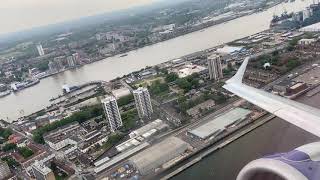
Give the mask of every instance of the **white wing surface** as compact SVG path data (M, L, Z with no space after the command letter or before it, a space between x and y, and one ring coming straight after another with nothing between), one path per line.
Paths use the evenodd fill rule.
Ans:
M320 137L320 110L316 108L282 97L266 92L262 90L251 87L242 83L243 76L250 57L247 57L244 61L235 76L230 79L226 83L223 87L229 91L248 101L281 118L319 137Z

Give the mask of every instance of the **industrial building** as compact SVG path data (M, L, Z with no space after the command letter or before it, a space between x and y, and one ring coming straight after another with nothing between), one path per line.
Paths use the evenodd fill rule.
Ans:
M146 141L138 146L128 151L122 153L116 156L111 159L107 157L104 158L99 161L98 161L94 163L96 167L95 167L94 171L95 173L99 173L108 168L114 165L119 162L124 160L129 157L140 151L150 145Z
M145 118L145 117L150 119L152 115L153 111L152 104L151 105L151 100L149 92L147 88L146 88L141 87L136 90L133 91L133 93L137 110L140 118Z
M122 121L120 113L117 102L116 98L112 96L110 96L101 101L103 105L103 106L106 117L108 122L109 128L111 132L115 132L116 130L122 126Z
M0 180L8 178L11 176L11 172L7 163L1 160L0 161Z
M235 108L220 116L215 118L208 122L188 132L189 135L199 138L203 140L208 138L212 136L216 136L225 130L226 128L247 118L247 117L251 112L252 111L246 109L240 108Z
M130 163L143 175L146 175L150 173L154 172L155 169L161 166L171 160L179 156L187 150L189 146L189 144L180 139L176 137L171 137L141 152L134 156L129 159Z
M217 81L223 78L223 75L221 62L222 58L221 56L217 54L215 54L211 55L208 59L208 62L209 76L211 80L213 80Z
M32 169L35 179L40 180L55 180L55 177L53 171L42 163L41 163L37 161L32 165Z
M158 129L162 126L165 125L167 126L162 120L158 119L154 121L149 123L142 127L133 131L129 134L130 138L132 138L143 135L145 133L153 129Z
M118 152L122 152L137 146L141 144L143 142L147 140L151 137L160 133L163 132L169 128L169 126L161 120L158 119L134 131L129 134L130 138L130 139L116 146L116 148Z

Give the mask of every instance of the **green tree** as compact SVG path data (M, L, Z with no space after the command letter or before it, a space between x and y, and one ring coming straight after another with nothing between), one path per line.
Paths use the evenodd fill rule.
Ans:
M118 106L123 106L128 104L133 101L134 98L132 94L125 96L120 98L117 100Z
M3 139L8 140L8 137L12 134L12 130L8 128L0 128L0 137L5 138Z
M162 94L168 92L169 90L169 86L165 83L161 83L160 80L157 80L153 82L152 83L149 89L150 89L151 94L156 95Z
M167 83L171 82L176 81L179 77L176 73L172 72L168 74L167 74L165 78L165 80Z
M94 106L88 107L78 112L77 112L70 116L61 120L47 125L43 127L39 128L34 131L33 132L33 140L38 143L44 144L45 142L43 138L43 134L56 129L65 125L70 124L74 122L77 122L82 123L92 118L97 117L103 115L103 109L101 105L98 105Z
M1 158L1 160L6 162L7 163L9 167L14 168L14 167L18 167L20 164L17 162L11 157L8 156L6 157Z
M138 113L136 109L132 109L128 111L121 114L121 116L123 123L123 129L126 131L128 131L134 128L135 126L136 128L136 120L138 120Z
M11 143L7 143L9 144L4 145L2 149L4 152L5 152L16 149L17 148L16 144Z
M47 71L49 68L48 63L49 65L49 61L47 60L43 60L45 61L42 61L36 65L36 69L37 68L41 71Z
M289 69L287 70L291 70L295 68L300 65L300 62L296 59L291 59L287 62L286 67Z
M34 153L32 150L26 147L19 147L18 150L19 154L20 154L25 158L31 157Z

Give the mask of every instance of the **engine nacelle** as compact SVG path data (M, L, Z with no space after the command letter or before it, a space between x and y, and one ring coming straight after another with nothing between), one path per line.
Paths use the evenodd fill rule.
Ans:
M238 175L237 180L254 180L258 179L267 180L320 180L320 142L316 142L314 143L308 144L300 147L290 152L286 153L282 153L269 156L253 161L248 164L242 169Z

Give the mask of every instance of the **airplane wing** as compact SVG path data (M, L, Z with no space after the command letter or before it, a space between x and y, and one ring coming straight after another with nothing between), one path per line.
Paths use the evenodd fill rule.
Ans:
M255 105L260 107L269 112L281 118L286 121L299 127L319 137L320 137L320 110L316 108L282 97L266 92L262 90L251 87L242 83L243 78L247 64L251 57L247 57L242 64L235 76L228 80L223 87L227 90L248 101Z

